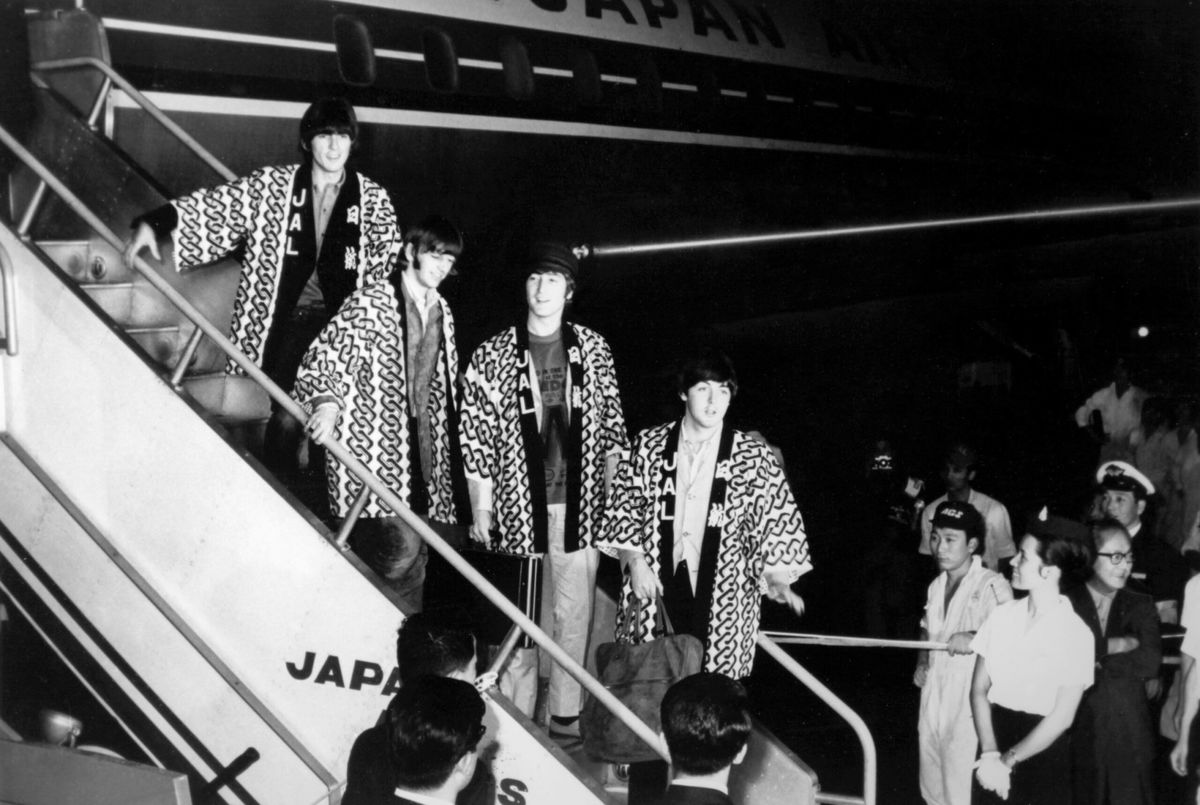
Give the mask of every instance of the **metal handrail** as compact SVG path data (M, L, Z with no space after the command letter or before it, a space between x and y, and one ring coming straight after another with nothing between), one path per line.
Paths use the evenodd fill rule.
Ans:
M235 174L177 124L169 118L151 101L110 65L96 57L77 57L71 58L45 61L33 63L31 69L38 72L48 72L85 67L91 67L101 72L116 84L159 123L227 181L231 181L237 178Z
M235 689L245 703L314 773L332 794L340 782L258 698L252 691L248 690L237 675L180 615L153 586L116 548L89 518L53 479L47 476L30 455L15 442L0 435L0 439L16 457L38 480L63 509L113 563L231 688Z
M799 663L770 638L760 631L756 637L758 645L775 659L798 680L807 687L849 724L859 739L863 752L864 760L862 797L817 793L816 802L852 805L875 805L877 793L877 755L875 745L869 729L859 714Z
M556 643L527 616L463 558L376 476L372 473L338 440L326 440L324 447L359 479L492 603L514 622L590 693L665 760L669 759L664 741ZM136 257L135 269L201 330L281 407L301 422L307 422L308 414L279 387L194 306L141 258ZM8 130L0 125L0 141L41 178L78 215L115 249L121 251L124 244L109 227L85 205L39 160L18 142Z
M0 246L0 291L3 297L4 329L4 338L0 342L3 346L7 355L14 358L18 353L17 333L15 273L12 268L11 261L5 249Z

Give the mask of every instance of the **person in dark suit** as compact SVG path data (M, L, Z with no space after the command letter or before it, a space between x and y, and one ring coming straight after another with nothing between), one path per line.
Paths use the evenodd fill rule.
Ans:
M1131 540L1126 529L1116 520L1103 520L1094 525L1092 531L1097 550L1091 579L1066 593L1076 612L1095 635L1096 672L1094 685L1085 695L1076 714L1071 747L1074 802L1098 805L1154 805L1155 738L1146 692L1146 681L1157 677L1162 656L1159 619L1152 596L1125 587L1133 569Z
M474 686L461 680L436 676L425 676L405 685L396 696L389 710L388 730L397 782L391 804L408 803L412 805L451 804L473 777L478 761L477 747L485 732L483 721L486 706Z
M679 681L668 690L661 705L662 730L669 750L674 776L670 785L662 795L648 801L650 805L733 805L728 793L728 780L732 766L745 758L751 726L747 694L739 683L720 673L698 673Z
M410 615L401 626L397 638L397 668L401 687L424 675L444 676L472 684L476 678L476 642L468 628L454 617L442 612L427 611ZM343 805L390 805L397 782L390 736L394 700L380 716L377 723L358 736L350 752L347 771L347 786L342 801ZM486 762L480 762L470 783L456 798L457 805L492 805L495 801L495 782Z

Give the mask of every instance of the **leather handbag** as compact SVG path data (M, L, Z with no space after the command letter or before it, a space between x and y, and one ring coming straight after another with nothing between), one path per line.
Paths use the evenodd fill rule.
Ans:
M527 616L540 625L540 614L542 595L542 556L538 554L512 554L484 549L466 548L460 552L466 560ZM488 644L500 645L512 626L512 620L478 591L474 591L473 616L479 638ZM529 648L536 645L523 633L516 647Z
M596 659L599 681L654 731L659 732L661 725L660 706L667 689L677 681L700 671L703 658L703 644L691 634L675 634L661 598L658 598L654 639L641 643L604 643L597 647ZM580 731L585 750L595 759L615 763L628 763L659 759L659 755L592 695L586 694L580 718ZM638 622L641 607L639 601Z

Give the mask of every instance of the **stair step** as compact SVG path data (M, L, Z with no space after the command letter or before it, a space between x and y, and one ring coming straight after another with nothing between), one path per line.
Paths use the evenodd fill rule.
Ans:
M126 269L118 252L99 239L74 239L70 240L38 240L37 244L47 256L77 282L118 281L129 281L132 277L131 271Z
M88 240L54 241L37 241L40 249L57 265L77 281L89 279L87 261L89 244Z
M114 320L127 327L158 327L175 325L179 320L180 314L161 293L144 282L121 282L79 283L80 287Z
M263 388L249 378L221 373L213 373L185 378L183 385L190 395L207 410L230 424L239 424L266 420L271 414L271 400Z
M125 332L156 362L165 367L173 367L177 359L182 353L186 340L182 335L179 326L171 326L145 327L133 327L125 328Z
M116 283L79 283L79 287L111 318L121 325L150 324L133 321L133 302L134 284L130 282L118 282Z

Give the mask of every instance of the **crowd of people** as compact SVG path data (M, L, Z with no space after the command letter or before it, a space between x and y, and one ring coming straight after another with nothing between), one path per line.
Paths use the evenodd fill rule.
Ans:
M519 320L477 346L462 371L452 310L438 290L464 251L464 238L452 221L433 215L402 231L386 190L345 166L359 137L354 109L341 98L314 102L300 121L301 164L270 168L175 200L138 218L125 252L128 261L169 237L179 271L234 255L243 266L231 326L234 343L300 404L308 415L304 429L279 407L272 413L262 457L273 467L294 460L305 435L318 445L336 439L453 547L542 558L550 601L542 628L581 666L595 641L649 641L659 608L704 646L703 672L671 689L661 708L675 776L631 790L631 801L726 802L728 769L744 752L749 723L741 682L750 677L763 598L805 612L793 583L812 568L804 524L780 460L763 439L725 424L739 381L728 357L705 349L682 362L676 375L677 417L629 437L613 353L603 335L567 318L582 270L578 255L564 242L537 242L524 267L525 312ZM1043 513L1015 532L1006 506L975 488L978 455L967 443L952 444L943 463L944 495L921 506L922 484L892 482L896 469L883 445L868 470L890 547L911 538L937 565L919 627L931 646L918 658L920 786L926 802L1153 803L1157 716L1175 730L1170 762L1194 783L1198 752L1188 742L1200 700L1200 585L1188 581L1188 552L1200 558L1200 471L1195 406L1173 406L1133 385L1125 362L1117 362L1111 383L1080 406L1075 420L1101 443L1091 510L1070 519ZM355 517L350 546L408 615L397 646L403 689L352 750L346 802L491 802L495 785L477 759L484 734L484 705L474 688L476 645L470 630L444 628L422 617L428 549L419 532L332 455L326 457L326 483L332 516ZM544 701L551 735L578 737L583 692L573 676L553 662ZM499 690L531 717L539 700L538 650L517 648L500 674ZM592 633L600 555L620 561L622 584L612 631ZM1182 677L1168 706L1162 658L1162 624L1192 626L1182 643ZM904 623L921 611L892 595L902 565L885 552L878 568L876 611L889 599Z

